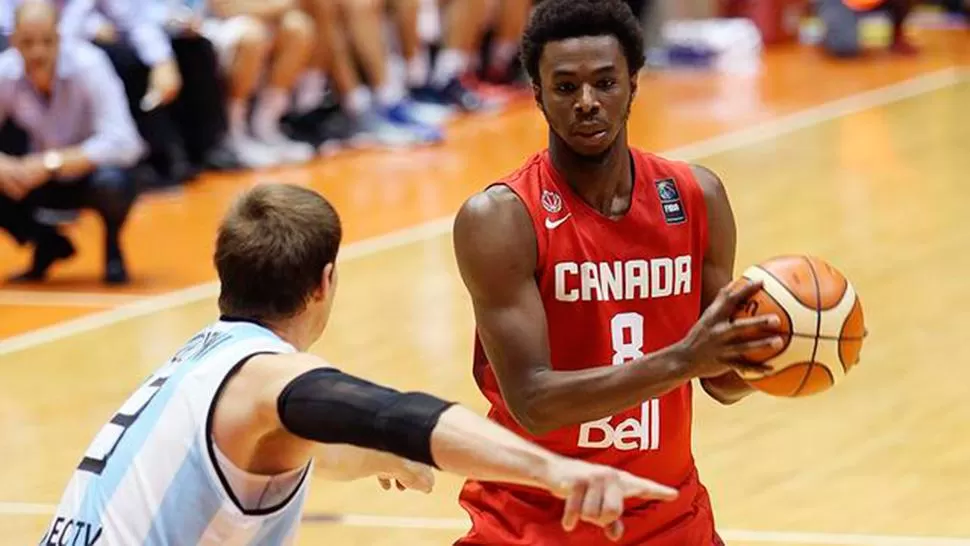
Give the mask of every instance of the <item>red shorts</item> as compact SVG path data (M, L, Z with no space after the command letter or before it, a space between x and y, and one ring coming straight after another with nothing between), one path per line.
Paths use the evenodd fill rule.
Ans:
M561 528L563 501L537 490L527 490L506 485L468 481L460 493L459 502L471 517L472 527L467 535L455 542L455 546L657 546L724 546L715 529L712 509L707 491L699 482L695 471L679 488L680 494L677 500L667 503L649 502L627 508L622 519L625 530L620 542L612 542L604 535L604 529L582 522L571 534Z

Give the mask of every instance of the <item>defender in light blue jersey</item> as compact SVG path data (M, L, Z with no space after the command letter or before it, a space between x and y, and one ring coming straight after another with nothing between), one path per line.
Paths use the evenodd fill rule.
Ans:
M336 284L335 261L341 238L340 219L326 199L311 190L292 185L260 185L246 192L229 210L219 230L214 261L220 278L220 319L197 333L125 400L86 449L40 542L44 545L100 546L293 545L313 466L315 475L333 479L352 479L376 475L410 489L430 491L434 481L431 466L478 479L526 484L547 488L564 499L564 525L571 530L580 519L618 533L621 508L626 497L673 499L677 492L626 473L559 457L458 406L424 393L401 393L340 372L306 351L322 334L329 317Z

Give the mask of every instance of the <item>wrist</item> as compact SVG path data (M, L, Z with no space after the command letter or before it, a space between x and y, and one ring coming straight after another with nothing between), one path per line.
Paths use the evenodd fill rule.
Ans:
M680 341L660 351L664 367L667 373L668 380L676 382L690 381L694 377L692 371L692 359L689 351Z

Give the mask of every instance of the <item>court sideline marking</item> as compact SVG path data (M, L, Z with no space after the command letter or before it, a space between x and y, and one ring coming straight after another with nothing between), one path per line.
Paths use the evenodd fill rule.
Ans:
M0 305L22 306L26 307L31 306L79 307L84 308L106 308L129 304L144 299L146 295L106 293L94 293L46 291L12 290L0 290Z
M763 122L750 128L733 131L664 152L659 153L669 158L690 161L737 149L783 136L799 130L862 111L889 104L955 85L967 79L966 71L956 66L919 75L890 85L851 95ZM206 282L188 288L150 297L108 310L88 315L25 333L0 341L0 357L5 355L131 319L179 307L214 297L218 294L219 282ZM341 261L350 261L394 248L429 239L450 231L454 215L380 236L348 244L341 251Z
M817 546L970 546L970 539L926 536L901 536L833 533L760 531L724 529L718 532L725 541L740 541L760 543L789 544L803 544ZM469 528L469 519L454 518L398 517L360 514L307 514L303 519L304 523L338 524L354 527L377 528L452 530L463 531ZM0 516L33 515L52 515L57 506L51 504L9 503L0 502Z

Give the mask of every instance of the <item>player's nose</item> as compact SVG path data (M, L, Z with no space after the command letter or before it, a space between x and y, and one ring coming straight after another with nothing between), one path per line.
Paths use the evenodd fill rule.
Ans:
M600 104L594 88L588 84L583 84L574 105L574 109L577 114L589 115L598 113L600 108Z

